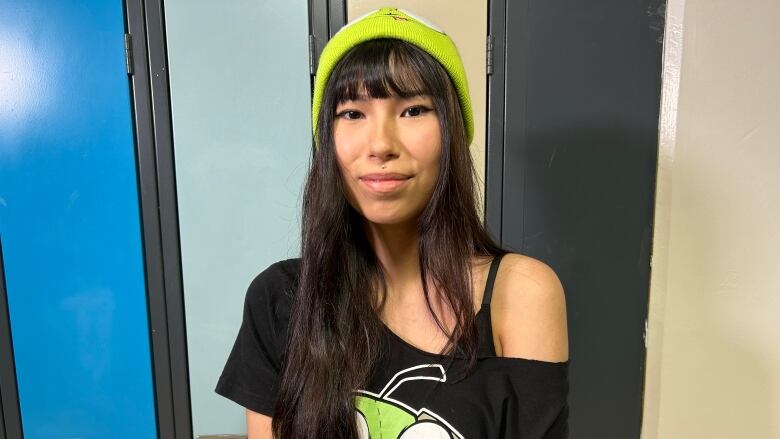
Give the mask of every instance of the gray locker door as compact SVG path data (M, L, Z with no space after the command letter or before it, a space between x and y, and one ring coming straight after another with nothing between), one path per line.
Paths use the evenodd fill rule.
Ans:
M503 245L546 262L557 272L566 290L570 338L571 438L639 438L640 432L645 353L644 331L647 312L661 78L664 0L578 2L573 0L491 1L490 32L493 36L494 72L489 81L489 111L487 220L493 234L499 236Z

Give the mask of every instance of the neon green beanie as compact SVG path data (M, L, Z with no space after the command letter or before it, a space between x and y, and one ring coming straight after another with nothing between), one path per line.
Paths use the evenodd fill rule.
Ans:
M474 125L466 75L461 59L452 40L441 30L424 20L398 8L382 8L361 17L347 24L332 37L326 45L320 57L316 74L312 106L312 117L315 140L319 114L328 80L335 66L348 51L362 42L383 38L399 39L415 45L429 54L441 64L448 73L457 91L465 125L468 145L472 142Z

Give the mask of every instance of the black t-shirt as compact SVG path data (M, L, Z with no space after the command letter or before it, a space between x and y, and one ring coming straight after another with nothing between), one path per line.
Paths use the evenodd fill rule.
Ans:
M497 357L493 346L489 307L492 288L500 257L496 257L491 265L482 307L477 315L479 346L476 366L466 377L462 376L464 361L422 351L402 339L385 326L382 357L376 365L366 388L356 392L356 406L362 438L405 439L423 438L498 439L568 438L568 362L556 363L526 359ZM281 355L285 348L292 297L297 287L300 265L300 259L290 259L273 264L255 278L247 292L242 323L235 343L216 388L216 392L253 411L271 416L275 399L277 379L281 369Z

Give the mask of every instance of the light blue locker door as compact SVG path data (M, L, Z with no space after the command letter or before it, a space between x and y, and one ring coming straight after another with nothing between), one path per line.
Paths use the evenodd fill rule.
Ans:
M165 2L165 21L169 67L176 179L193 428L194 435L241 434L245 431L244 409L213 392L241 322L244 293L254 276L275 261L299 255L301 193L312 150L310 112L310 82L308 60L308 13L306 1L266 1L244 0L219 3L205 0L171 0Z
M123 1L0 0L0 222L22 425L25 438L153 438L157 435L154 403L131 106L124 51Z

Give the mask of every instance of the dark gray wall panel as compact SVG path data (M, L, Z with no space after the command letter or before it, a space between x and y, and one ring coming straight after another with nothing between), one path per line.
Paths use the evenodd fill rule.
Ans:
M507 2L506 101L501 236L504 245L544 261L555 269L566 288L571 348L571 438L639 438L645 352L644 329L647 312L650 248L657 148L657 124L659 112L663 2L657 1L626 2L615 0L582 3L571 0Z

